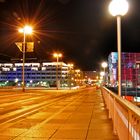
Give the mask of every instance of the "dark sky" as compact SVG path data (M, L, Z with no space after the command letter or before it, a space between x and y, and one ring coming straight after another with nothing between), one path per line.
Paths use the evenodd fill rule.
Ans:
M63 52L63 61L67 63L72 62L79 68L83 70L95 70L99 68L102 61L107 60L108 55L112 51L117 51L116 38L116 18L111 16L108 11L108 5L111 0L0 0L0 62L8 61L12 58L21 58L22 54L15 45L16 41L23 41L23 35L18 34L18 27L22 26L26 23L30 23L33 24L34 30L34 34L30 37L25 38L29 41L35 41L35 49L34 53L27 53L25 58L37 58L38 61L44 60L49 61L55 61L51 54L55 51ZM123 17L122 22L122 51L127 52L140 52L140 14L139 10L140 6L140 0L128 0L130 7L129 12Z

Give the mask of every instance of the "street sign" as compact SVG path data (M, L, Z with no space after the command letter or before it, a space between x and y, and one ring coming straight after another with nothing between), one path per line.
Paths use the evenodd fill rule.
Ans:
M25 51L28 52L33 52L34 50L34 42L26 42ZM15 43L17 47L18 47L21 52L23 52L23 43L21 42L17 42Z

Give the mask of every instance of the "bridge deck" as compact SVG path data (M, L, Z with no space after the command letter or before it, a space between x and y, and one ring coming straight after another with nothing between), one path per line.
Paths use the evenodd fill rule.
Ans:
M102 96L99 90L94 90L89 89L89 90L83 93L78 94L80 95L74 95L77 97L71 97L61 102L56 103L56 105L52 107L47 108L42 111L36 113L31 116L26 118L26 120L20 122L10 126L8 129L0 132L0 138L3 140L58 140L118 140L118 137L113 134L112 123L112 122L108 117L107 111L104 104ZM34 124L38 124L36 125L34 127Z

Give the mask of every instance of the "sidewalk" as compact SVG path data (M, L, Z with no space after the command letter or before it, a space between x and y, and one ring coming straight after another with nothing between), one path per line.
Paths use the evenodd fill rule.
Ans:
M56 132L51 138L51 140L61 140L65 139L70 140L68 139L75 140L118 140L117 136L114 135L112 129L113 131L112 125L112 121L109 119L108 118L107 110L105 108L101 93L100 93L99 89L98 91L94 91L94 93L89 93L86 98L86 100L83 100L83 102L73 113L66 121Z

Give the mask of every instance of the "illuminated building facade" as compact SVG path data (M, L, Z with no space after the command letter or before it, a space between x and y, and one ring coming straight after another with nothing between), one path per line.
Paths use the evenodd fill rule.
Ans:
M134 87L134 88L139 86L140 84L140 53L136 53L122 52L122 58L121 62L122 66L121 73L122 71L122 86L125 87ZM118 73L117 70L118 64L117 66L118 60L118 53L116 52L111 52L108 58L108 63L109 73L108 77L109 75L109 80L110 86L114 86L113 87L117 86L117 79L118 81L117 76L118 78L117 73Z
M57 63L55 62L44 62L42 63L25 63L25 80L26 84L30 84L43 82L47 82L51 84L55 83L56 81L56 71ZM16 82L20 85L22 82L22 68L23 64L21 63L1 63L0 66L0 82ZM68 65L62 62L58 62L58 78L60 82L67 80L68 70Z

